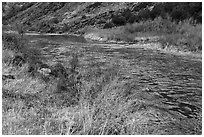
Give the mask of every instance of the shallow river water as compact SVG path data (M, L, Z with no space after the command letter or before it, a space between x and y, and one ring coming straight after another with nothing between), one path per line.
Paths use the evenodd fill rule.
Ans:
M132 80L136 83L138 90L144 90L161 98L162 98L161 103L165 105L167 110L178 113L184 117L188 118L192 118L197 116L201 112L202 106L202 61L198 60L188 57L164 53L158 50L154 50L146 48L139 47L126 44L112 44L92 42L87 42L81 35L80 37L74 36L42 36L38 35L36 36L29 36L31 40L31 44L36 45L35 43L40 41L40 45L39 43L36 48L40 48L42 53L50 64L60 61L64 63L70 59L70 53L73 51L79 53L79 63L82 69L87 67L91 67L91 65L96 64L100 67L106 66L106 64L115 59L121 63L121 67L126 71L121 72L121 78L125 79Z

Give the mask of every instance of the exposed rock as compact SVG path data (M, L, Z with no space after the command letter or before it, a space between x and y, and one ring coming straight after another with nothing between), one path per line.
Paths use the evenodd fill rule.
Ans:
M42 76L49 76L51 72L51 69L47 68L42 68L37 71L42 74L44 75Z
M36 76L37 73L45 74L48 73L50 68L49 65L45 64L42 62L36 62L34 63L30 63L28 70L28 71L32 76Z
M94 41L99 41L103 42L107 41L107 38L103 37L101 37L98 35L94 33L90 33L84 36L85 38L86 39Z

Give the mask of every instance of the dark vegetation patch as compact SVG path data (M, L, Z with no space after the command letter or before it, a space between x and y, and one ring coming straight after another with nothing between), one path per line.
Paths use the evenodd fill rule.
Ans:
M131 23L144 21L149 20L153 20L158 17L161 17L165 19L169 17L172 19L169 21L174 21L178 22L186 20L191 19L197 22L198 23L202 23L202 4L198 2L196 3L179 2L179 3L170 2L160 3L153 3L149 2L147 3L141 3L130 8L129 8L119 11L119 13L116 12L116 14L112 16L112 22L116 25L124 25L127 23Z

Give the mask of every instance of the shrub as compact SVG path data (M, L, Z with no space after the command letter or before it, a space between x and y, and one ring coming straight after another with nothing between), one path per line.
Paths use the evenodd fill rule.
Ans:
M103 28L106 29L114 27L114 24L111 22L107 22L105 23Z
M160 17L157 18L156 17L153 21L151 20L144 21L138 22L136 22L132 24L126 24L124 27L124 32L130 33L134 34L132 33L145 32L155 32L159 34L165 33L165 34L167 33L168 34L177 32L177 29L178 25L177 25L173 22L172 22L168 19L164 19Z
M25 45L26 41L27 40L18 35L14 34L5 34L5 32L2 36L3 45L3 49L7 49L12 50L16 52L21 52L22 50L22 49L26 48Z
M158 17L153 20L149 20L138 22L136 22L132 24L127 24L118 31L121 31L116 34L112 34L109 38L119 41L123 40L124 41L132 42L138 34L143 33L143 34L147 33L162 36L159 41L162 43L163 47L174 46L178 49L181 50L197 51L201 51L202 49L202 25L200 24L195 24L194 20L192 19L186 20L179 23L177 23L167 16L167 18Z
M9 66L12 61L12 59L15 53L13 51L6 49L5 48L2 52L2 62L8 64Z
M24 63L25 65L26 61L22 55L15 55L12 60L12 65L16 66L20 66L21 67Z
M130 9L126 9L122 12L121 16L122 14L123 18L124 16L126 21L130 19L131 16L132 18L132 13Z
M82 15L81 18L82 19L86 19L86 15Z
M189 21L185 22L181 22L181 23L177 25L177 32L173 33L169 35L165 35L165 37L161 38L163 45L173 45L183 50L185 49L186 50L197 52L202 50L202 25L200 24L193 25L189 23Z
M71 29L71 25L64 23L62 29L63 32L69 31Z
M36 47L30 47L25 44L28 43L27 39L15 34L3 34L3 50L10 50L15 53L12 57L11 63L13 64L20 65L20 67L23 63L27 62L29 67L29 71L34 74L37 70L37 66L41 63L43 62L41 61L45 59L44 58L41 53L40 49L37 49L37 44ZM36 43L39 44L41 43Z
M157 17L161 15L162 11L162 8L159 6L154 6L154 7L150 13L150 15L149 15L153 21L156 17Z
M51 18L49 22L55 24L59 23L59 21L57 17L52 17L54 18Z
M167 15L171 17L172 19L173 20L178 22L181 21L191 18L192 18L197 21L195 22L201 23L202 21L202 3L200 2L170 2L152 3L142 3L144 2L140 3L136 6L134 6L133 11L137 12L138 13L135 18L136 18L135 21L142 21L149 20L149 19L153 20L158 17L166 18ZM152 9L150 8L151 6L152 8Z
M127 21L127 22L133 24L131 23L138 22L139 21L139 17L133 14L132 14Z
M106 23L106 19L103 18L101 19L96 23L98 24L102 24Z
M179 8L174 8L172 12L171 11L171 15L172 19L178 21L176 22L181 21L187 18L187 14L183 9Z
M55 76L56 77L62 77L63 76L67 77L68 73L66 69L61 63L56 63L58 64L53 64L55 65L51 66L51 74Z
M179 31L181 31L186 41L187 45L188 48L192 51L201 51L202 49L202 26L201 24L193 25L192 25L188 23L184 23L183 25L182 23L182 26Z
M141 21L142 20L148 20L150 17L150 10L148 9L145 9L141 10L138 14L138 15Z
M73 53L72 56L72 58L69 63L70 63L70 72L72 73L76 73L76 70L79 65L79 62L77 53Z
M126 20L125 17L124 17L121 15L115 15L112 17L112 21L114 24L119 26L124 25L126 24Z

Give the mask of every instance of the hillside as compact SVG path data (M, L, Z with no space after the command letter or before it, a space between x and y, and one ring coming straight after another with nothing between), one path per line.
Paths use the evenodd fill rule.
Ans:
M202 22L202 3L156 3L150 2L146 3L142 2L130 3L115 2L111 3L107 2L71 2L67 3L59 2L47 2L43 3L33 2L31 3L3 3L3 20L4 24L9 24L14 25L17 23L23 24L24 28L30 31L47 32L51 33L56 32L72 32L77 33L77 31L87 27L98 28L111 28L117 26L125 25L127 23L131 23L149 19L153 19L159 16L165 18L168 16L177 21L191 18L197 22Z
M121 9L127 8L128 4L126 3L33 3L33 5L17 13L17 14L10 18L8 18L8 23L14 24L18 22L22 23L28 30L41 31L49 32L60 31L74 31L80 28L87 26L101 27L106 21L111 19L111 13L113 13Z

